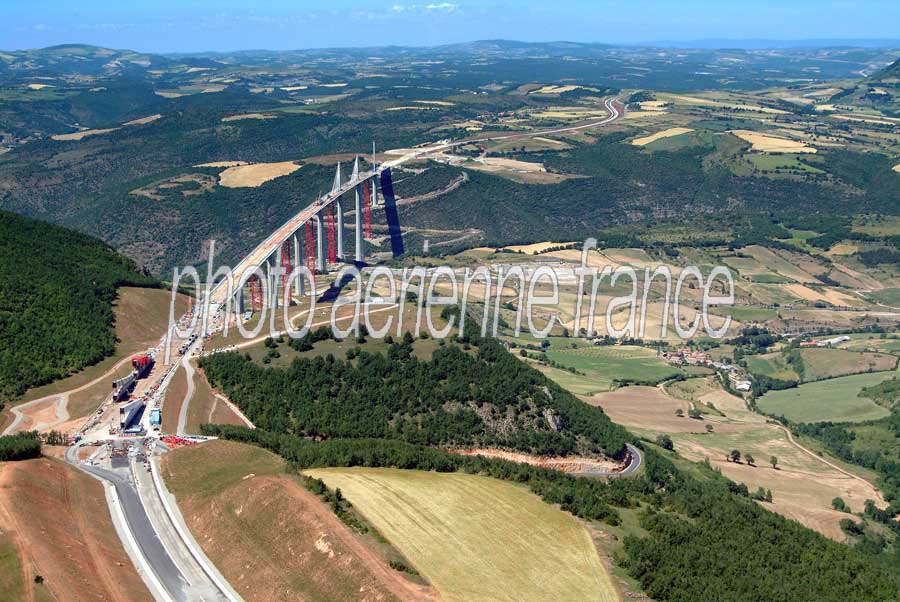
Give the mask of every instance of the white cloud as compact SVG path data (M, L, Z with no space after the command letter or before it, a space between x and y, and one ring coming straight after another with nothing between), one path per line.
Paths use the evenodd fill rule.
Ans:
M425 5L417 4L411 4L407 5L401 4L396 4L392 5L390 10L394 13L418 13L434 11L440 11L448 13L456 12L459 8L458 4L447 2L442 2L440 3L433 3Z

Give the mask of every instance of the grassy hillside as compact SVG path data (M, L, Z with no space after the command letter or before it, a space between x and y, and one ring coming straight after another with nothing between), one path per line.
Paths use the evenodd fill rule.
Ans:
M114 351L116 343L112 305L119 285L156 286L158 281L140 272L136 265L96 239L58 227L5 212L0 212L0 403L20 395L28 388L64 377L102 359Z

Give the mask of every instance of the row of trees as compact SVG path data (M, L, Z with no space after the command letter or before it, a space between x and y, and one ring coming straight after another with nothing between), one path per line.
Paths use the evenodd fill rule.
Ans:
M7 436L0 436L0 462L7 461L13 461L29 459L39 457L41 453L41 442L36 432L25 432Z

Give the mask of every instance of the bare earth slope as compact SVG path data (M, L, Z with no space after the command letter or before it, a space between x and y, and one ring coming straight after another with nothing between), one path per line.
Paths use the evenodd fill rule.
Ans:
M16 546L24 593L16 600L37 601L43 600L137 602L152 599L122 546L109 515L102 485L91 477L55 459L40 458L28 461L0 463L0 531ZM34 583L37 575L43 576L43 584ZM5 592L0 592L0 599L5 599Z
M267 451L231 442L213 441L196 447L180 449L166 456L161 468L169 488L175 495L188 526L206 553L247 602L292 600L315 602L360 600L365 602L437 600L430 588L411 582L394 570L335 516L329 508L286 472L284 462Z

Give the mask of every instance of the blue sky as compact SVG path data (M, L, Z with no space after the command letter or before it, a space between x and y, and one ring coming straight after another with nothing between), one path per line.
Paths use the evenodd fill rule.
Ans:
M565 40L589 42L632 43L661 40L735 39L900 38L900 3L896 0L737 0L541 0L382 0L255 0L156 0L151 2L128 0L0 0L0 48L10 50L73 42L157 52L252 49L280 49L397 44L402 45L425 45L498 38L532 41Z

